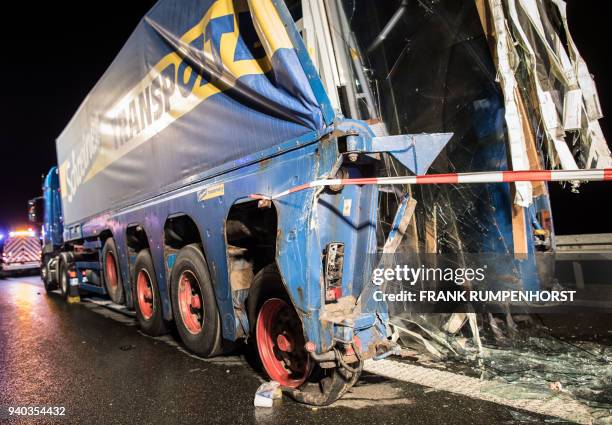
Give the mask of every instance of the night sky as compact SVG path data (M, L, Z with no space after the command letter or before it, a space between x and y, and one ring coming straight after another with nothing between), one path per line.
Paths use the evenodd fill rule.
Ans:
M12 4L10 13L5 14L0 30L3 56L0 72L0 144L1 148L0 163L1 198L0 203L0 230L26 224L26 201L40 194L41 177L55 162L55 141L89 91L105 71L143 15L151 8L155 1L128 1L106 0L95 5L70 7L62 2L17 2ZM568 0L568 11L571 29L578 47L595 77L604 113L612 114L610 102L610 83L606 78L610 73L610 65L606 62L609 25L607 14L602 13L599 2L574 0ZM612 199L612 184L592 183L582 186L578 195L558 185L551 185L554 218L558 234L612 232L612 223L603 202ZM612 141L609 125L610 119L603 119L601 123L608 142Z

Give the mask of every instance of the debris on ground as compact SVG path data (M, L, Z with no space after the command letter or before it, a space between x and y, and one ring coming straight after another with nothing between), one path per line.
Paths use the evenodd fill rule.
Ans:
M478 321L482 350L472 341L469 328L465 326L462 333L451 335L442 331L444 320L435 319L435 315L414 315L394 316L391 320L401 346L418 352L412 358L415 362L429 368L442 366L451 371L470 376L517 385L517 393L531 392L538 398L557 393L563 393L598 411L612 412L612 365L611 358L612 348L606 339L584 340L577 338L566 340L553 335L547 327L535 325L532 321L527 327L522 320L520 330L511 329L506 320L488 315L480 316ZM506 343L499 344L500 339ZM495 328L490 324L494 322Z
M264 383L260 385L256 392L254 400L254 407L272 407L273 403L273 400L282 398L282 391L279 382L275 381L270 381Z

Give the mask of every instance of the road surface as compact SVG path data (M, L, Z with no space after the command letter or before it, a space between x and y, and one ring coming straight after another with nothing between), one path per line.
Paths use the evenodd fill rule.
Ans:
M546 418L495 404L369 374L365 374L350 393L330 407L314 409L285 398L270 408L254 408L253 403L254 393L264 378L250 366L242 353L208 360L189 355L171 335L156 340L140 333L133 318L87 301L76 304L66 304L57 294L46 295L38 276L0 279L0 423L135 424L369 424L480 424L529 422L533 423L544 422ZM35 418L9 415L9 407L55 406L65 408L65 415L60 417L40 416Z

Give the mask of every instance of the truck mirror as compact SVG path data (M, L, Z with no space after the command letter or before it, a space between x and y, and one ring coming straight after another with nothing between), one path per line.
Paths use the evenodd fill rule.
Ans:
M44 216L44 200L41 196L28 201L28 217L29 221L38 224L42 224Z

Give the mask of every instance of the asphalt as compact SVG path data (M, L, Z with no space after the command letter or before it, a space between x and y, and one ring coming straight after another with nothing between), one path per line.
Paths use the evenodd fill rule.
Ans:
M241 353L207 360L188 354L172 336L156 339L145 336L131 318L87 302L67 304L56 294L46 294L37 276L0 279L0 424L25 423L98 424L366 424L442 424L545 423L545 418L511 409L495 404L366 374L351 391L331 407L315 409L297 403L287 398L276 402L273 408L254 408L253 402L254 393L264 378L250 366ZM65 408L65 416L57 417L44 416L32 417L9 415L9 407L55 406Z

